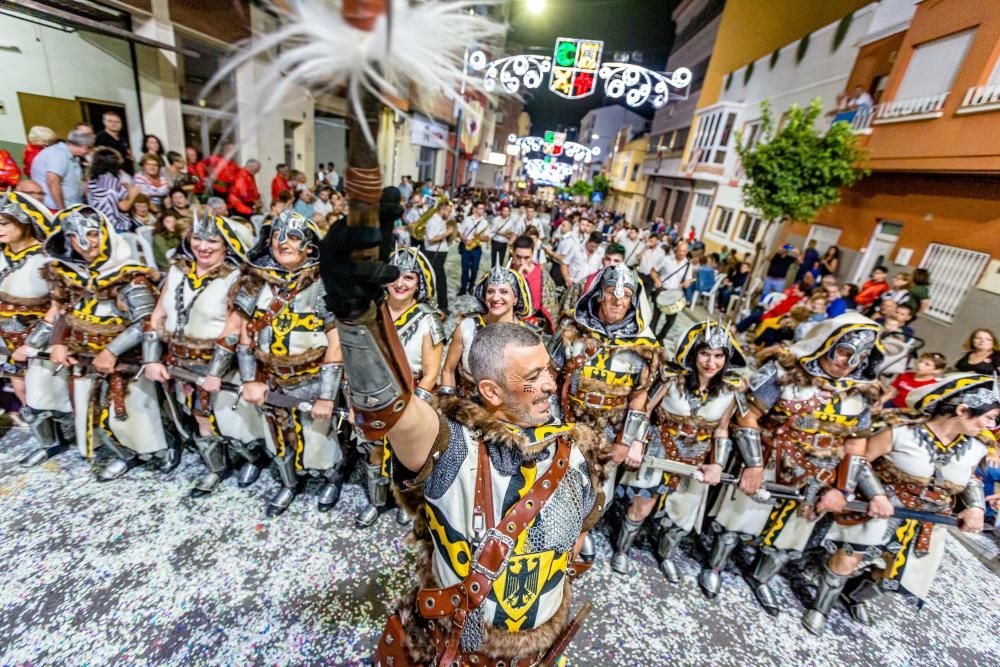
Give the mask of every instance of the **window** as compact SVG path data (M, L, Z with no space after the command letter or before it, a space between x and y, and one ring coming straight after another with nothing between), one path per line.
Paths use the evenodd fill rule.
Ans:
M738 238L744 242L752 244L756 242L762 223L761 218L745 212L741 214L741 225L738 232Z
M637 165L633 165L630 180L634 182L637 181L638 177L639 170L640 164L635 164Z
M918 45L914 49L901 82L894 96L894 100L906 100L938 95L950 91L957 72L964 58L975 31L971 29Z
M966 293L978 280L990 258L988 254L937 243L930 243L919 266L928 270L931 280L929 288L930 304L926 314L932 317L949 322L954 321L958 308Z
M715 220L714 228L717 233L728 236L730 229L734 211L731 209L719 206L717 209Z
M724 164L728 152L730 139L737 117L737 112L721 110L701 117L699 123L694 146L695 150L695 161L717 164Z
M711 203L711 195L701 193L697 193L695 205L706 208L710 207Z
M745 123L742 132L745 147L749 149L753 148L761 139L760 133L762 121L759 119Z

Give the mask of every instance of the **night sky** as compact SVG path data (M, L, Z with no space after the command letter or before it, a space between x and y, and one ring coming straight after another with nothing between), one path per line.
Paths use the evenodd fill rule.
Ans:
M674 26L669 15L677 0L547 0L545 12L540 17L524 10L525 0L514 0L512 5L510 41L524 48L516 52L551 56L556 37L567 37L601 39L605 42L603 60L611 62L615 51L643 51L643 66L660 71L664 70L674 36ZM601 82L593 96L579 100L566 100L547 90L547 77L539 89L526 98L528 111L532 119L533 134L576 126L583 115L591 109L607 105ZM654 110L650 107L643 114L651 117Z

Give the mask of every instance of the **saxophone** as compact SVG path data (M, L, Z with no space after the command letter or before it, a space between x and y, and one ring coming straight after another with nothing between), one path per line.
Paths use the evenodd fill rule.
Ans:
M413 223L411 230L411 237L417 241L422 242L425 240L427 222L448 202L447 197L442 197L437 201L432 201L425 212Z

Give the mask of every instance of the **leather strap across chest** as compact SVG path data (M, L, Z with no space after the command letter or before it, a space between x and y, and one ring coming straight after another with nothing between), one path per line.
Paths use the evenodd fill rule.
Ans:
M460 651L460 640L468 615L485 601L493 584L504 572L519 537L536 518L544 505L552 496L568 470L571 447L567 439L561 436L557 441L556 451L551 465L520 500L511 507L498 526L494 526L491 467L485 443L480 442L479 458L474 505L474 522L477 515L483 516L485 530L472 557L469 574L460 584L438 589L427 588L418 592L418 603L421 616L430 619L451 618L451 626L439 664L445 666L453 663Z
M248 331L255 334L270 326L275 317L287 306L292 302L301 290L297 287L285 293L280 293L273 298L268 307L260 317L252 319L247 325Z

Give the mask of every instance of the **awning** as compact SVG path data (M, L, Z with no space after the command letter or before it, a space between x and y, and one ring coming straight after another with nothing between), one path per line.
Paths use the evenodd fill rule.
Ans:
M33 0L0 0L0 8L83 30L89 32L111 36L131 42L169 51L180 53L189 58L198 58L199 54L191 50L139 36L121 28L108 24Z

